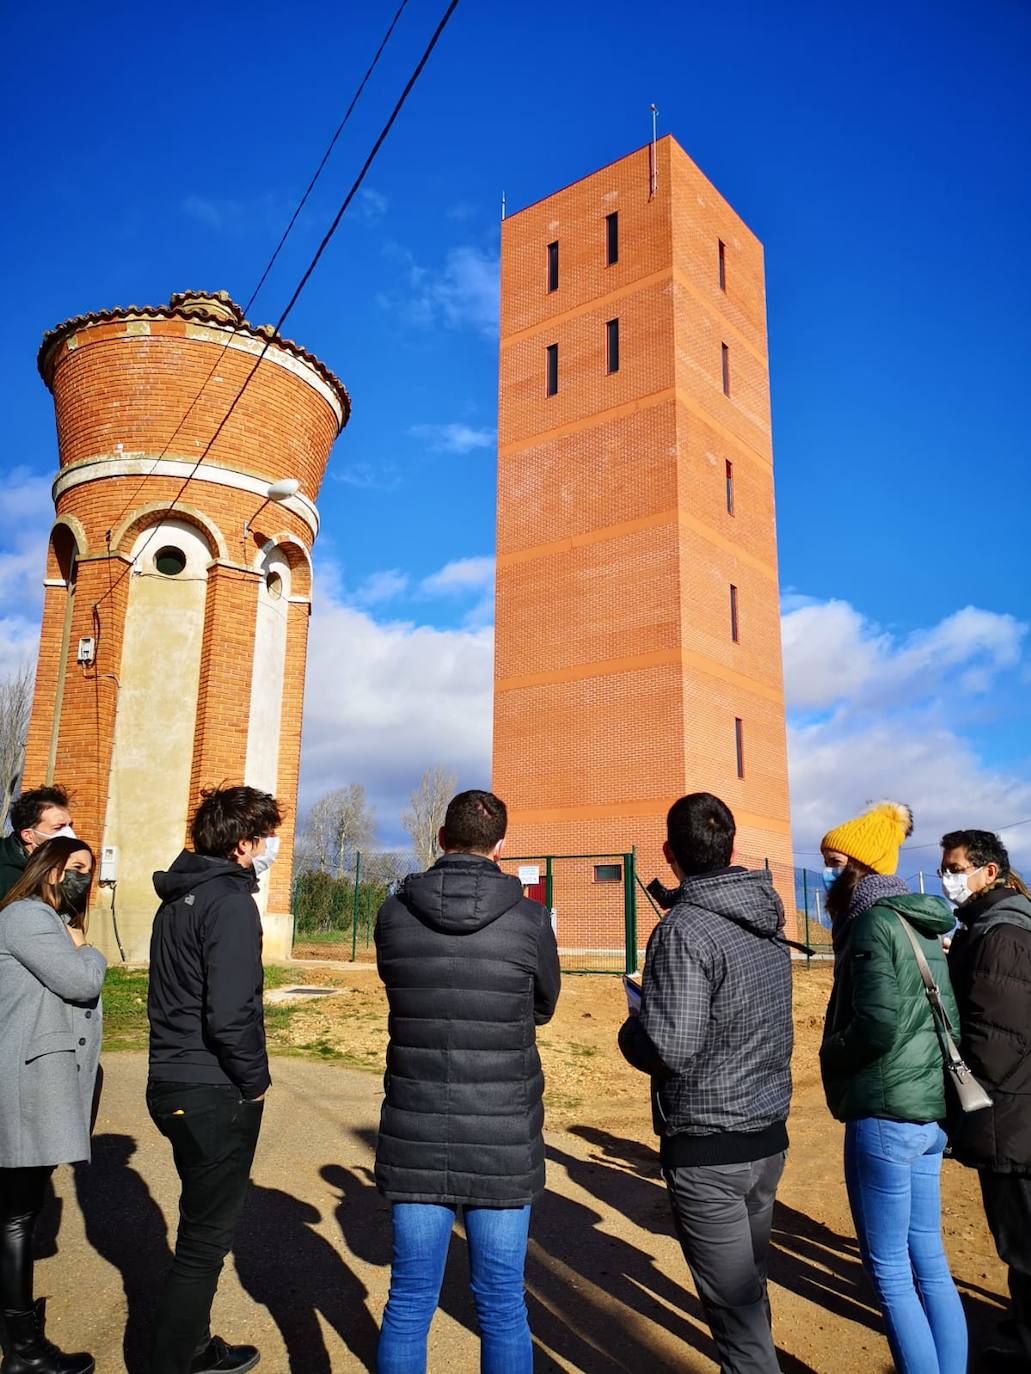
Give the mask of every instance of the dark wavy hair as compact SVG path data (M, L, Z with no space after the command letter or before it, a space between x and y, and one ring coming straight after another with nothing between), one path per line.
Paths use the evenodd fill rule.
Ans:
M994 863L1000 872L996 886L1005 886L1017 891L1026 897L1031 897L1031 892L1019 874L1011 867L1007 848L996 833L980 830L971 829L949 832L943 836L941 842L943 852L959 848L965 849L968 857L975 867L981 867L989 863Z
M60 784L36 787L22 792L10 806L9 819L13 832L20 840L22 829L34 829L41 819L44 811L53 807L58 807L66 810L70 808L71 800L68 790Z
M282 823L282 814L278 803L272 795L249 786L240 785L201 791L202 800L191 821L191 836L195 853L208 856L231 859L240 841L254 841L274 833Z
M95 870L95 857L91 848L82 839L59 836L43 842L29 856L25 870L0 903L1 910L21 899L38 899L44 901L55 910L69 916L69 924L85 932L88 925L88 900L82 912L68 912L59 885L61 875L73 853L87 852ZM56 872L58 876L56 883L52 876Z

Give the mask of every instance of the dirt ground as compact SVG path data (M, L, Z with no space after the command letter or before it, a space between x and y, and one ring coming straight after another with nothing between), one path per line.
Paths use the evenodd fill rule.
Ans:
M686 1269L673 1240L651 1127L646 1080L622 1061L614 1041L626 1007L618 977L566 976L557 1017L538 1034L547 1085L545 1101L552 1189L562 1175L588 1191L595 1207L593 1227L602 1241L561 1277L582 1297L583 1338L594 1350L626 1344L635 1312L648 1327L648 1365L653 1369L712 1370L711 1348ZM842 1129L827 1113L819 1080L818 1045L831 976L829 965L797 968L795 983L796 1044L789 1161L779 1193L771 1271L775 1333L785 1374L845 1374L892 1369L880 1322L860 1266L842 1178ZM386 1000L374 969L297 965L298 981L341 987L341 994L299 1007L272 1035L275 1047L379 1072L386 1043ZM943 1229L952 1267L968 1314L972 1350L984 1349L1004 1311L1005 1277L984 1221L975 1174L948 1160L943 1172ZM562 1222L553 1208L542 1208L531 1244L531 1267L555 1268L547 1231ZM556 1357L548 1369L580 1368Z

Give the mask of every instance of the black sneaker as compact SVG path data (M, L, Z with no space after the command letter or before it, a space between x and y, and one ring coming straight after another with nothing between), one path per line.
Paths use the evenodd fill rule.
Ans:
M190 1367L190 1374L241 1374L254 1368L260 1362L260 1353L256 1348L250 1345L231 1346L220 1336L213 1336L204 1350L193 1356Z

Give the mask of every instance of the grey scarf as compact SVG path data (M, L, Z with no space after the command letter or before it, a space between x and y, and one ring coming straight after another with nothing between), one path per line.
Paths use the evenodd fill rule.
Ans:
M871 874L861 878L854 889L848 912L847 922L851 923L857 916L885 897L908 894L909 890L905 883L896 875Z

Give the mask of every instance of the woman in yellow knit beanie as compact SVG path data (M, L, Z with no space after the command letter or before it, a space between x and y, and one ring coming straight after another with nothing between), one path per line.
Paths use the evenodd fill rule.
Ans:
M953 927L953 916L941 898L912 893L896 875L900 847L913 829L909 807L885 801L829 831L822 843L835 955L835 971L820 1057L825 1094L832 1114L845 1123L845 1179L863 1263L878 1296L897 1374L966 1374L967 1326L941 1241L940 1174L945 1135L940 1125L946 1110L941 1048L908 931L912 933L931 968L954 1027L958 1016L939 937Z
M881 802L857 818L845 822L828 832L821 843L821 850L827 855L833 855L832 866L844 866L850 858L870 872L885 875L897 873L899 849L905 840L913 831L912 814L907 806L894 802Z

